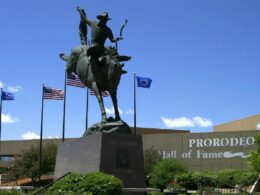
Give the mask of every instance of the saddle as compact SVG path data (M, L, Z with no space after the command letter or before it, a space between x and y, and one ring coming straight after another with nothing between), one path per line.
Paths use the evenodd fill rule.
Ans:
M75 59L75 62L85 56L87 56L89 60L89 62L92 66L92 64L96 64L100 67L103 67L105 64L105 60L104 62L105 57L104 56L104 52L101 53L103 54L95 55L96 54L95 52L97 51L96 48L92 47L88 47L85 45L80 46L81 50L77 55Z

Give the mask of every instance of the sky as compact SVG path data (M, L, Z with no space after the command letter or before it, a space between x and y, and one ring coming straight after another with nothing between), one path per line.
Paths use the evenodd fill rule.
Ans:
M151 89L137 88L137 127L172 129L187 129L193 132L210 132L215 125L253 115L259 114L260 88L259 90L260 54L260 0L152 0L148 1L132 0L54 0L28 0L24 1L14 0L2 0L0 8L0 57L0 86L3 90L15 93L15 101L3 101L2 108L2 140L16 140L38 138L40 133L42 84L46 86L60 89L64 89L64 74L65 62L59 58L59 52L69 54L71 50L80 44L78 25L80 17L76 10L77 6L84 8L88 18L94 20L102 11L107 11L112 19L108 23L115 37L119 35L120 29L126 19L128 23L123 32L123 40L119 42L119 54L128 55L133 58L123 68L129 72L122 77L118 90L118 101L122 119L132 127L134 123L133 109L134 105L133 97L134 85L133 74L153 79ZM85 130L86 106L86 89L67 87L66 128L65 137L81 137ZM44 100L44 109L43 138L62 137L63 101ZM93 95L89 100L89 126L100 121L101 117L97 101ZM113 112L111 98L105 98L105 106L109 116ZM112 45L107 39L106 45Z

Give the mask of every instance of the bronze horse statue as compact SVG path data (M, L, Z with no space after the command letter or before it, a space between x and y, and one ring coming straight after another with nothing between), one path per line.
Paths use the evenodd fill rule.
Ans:
M125 56L120 56L118 53L116 48L110 47L106 48L104 53L102 63L97 59L87 56L87 51L88 47L86 45L82 45L72 50L72 51L69 57L64 54L60 54L60 56L63 60L67 61L67 72L70 73L74 72L79 78L84 85L94 91L100 107L102 117L101 122L103 124L107 122L107 118L101 93L103 91L108 91L111 97L113 103L115 114L115 121L121 120L120 118L117 101L117 90L121 77L121 75L127 73L122 69L124 64L119 62L131 60L131 57Z

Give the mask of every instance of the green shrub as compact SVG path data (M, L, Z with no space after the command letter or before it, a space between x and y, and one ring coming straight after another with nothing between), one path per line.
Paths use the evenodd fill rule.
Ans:
M157 150L155 150L153 146L150 148L145 150L144 153L144 166L146 175L149 175L153 168L158 162L162 160L162 155L159 154Z
M121 195L122 193L122 182L117 178L111 175L108 175L100 172L98 173L93 173L85 174L73 173L58 181L52 186L49 189L47 193L52 194L69 194L67 195L75 194L96 195Z
M13 190L2 190L0 191L0 195L22 195L21 191L19 190L11 189Z
M193 177L195 181L194 181L197 185L197 190L202 189L213 187L217 187L217 183L213 176L211 176L213 175L207 172L195 172L193 175Z
M238 176L241 172L242 171L231 169L224 169L214 173L216 178L218 182L218 187L229 188L231 187L229 186L234 186L237 181L238 180L239 180Z
M251 185L253 184L257 177L257 173L253 172L231 169L225 169L215 172L211 171L199 172L195 172L187 174L183 174L179 176L176 178L178 183L178 184L187 189L192 190L196 190L210 187L231 188L236 185L246 186Z
M198 188L198 186L195 179L193 174L191 173L186 173L182 174L176 177L177 183L184 188L190 190L197 190Z
M256 180L258 176L258 173L254 172L249 172L245 171L240 175L240 179L239 182L235 183L237 184L241 184L239 185L246 186L253 185Z
M179 175L187 172L187 168L186 167L182 162L175 159L165 159L161 161L160 161L154 166L152 171L151 174L151 178L149 182L149 183L151 187L160 188L161 190L167 187L170 181L175 178Z
M237 184L238 185L245 186L252 185L256 179L257 177L257 173L253 172L240 170L232 169L226 169L216 172L216 179L222 183L220 186L221 187L230 187L227 185L229 185L233 186Z
M184 188L190 190L196 190L214 187L227 188L233 188L235 185L248 186L253 184L257 178L258 174L255 172L231 169L222 169L224 170L216 171L209 171L201 172L185 173L180 175L176 177L177 184L178 184Z
M253 170L259 173L260 173L260 133L258 133L255 137L255 144L253 144L257 147L256 148L251 154L251 155L248 160L249 164Z
M6 167L0 167L0 174L5 174L10 170L9 166L8 168ZM0 162L2 160L0 156Z

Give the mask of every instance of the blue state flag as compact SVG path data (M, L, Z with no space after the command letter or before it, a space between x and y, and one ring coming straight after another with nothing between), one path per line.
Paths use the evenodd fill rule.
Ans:
M136 79L137 77L137 86L140 87L146 88L150 88L152 81L152 79L143 77L138 77L137 75Z
M14 94L15 93L6 92L2 91L1 100L14 100L15 99Z

